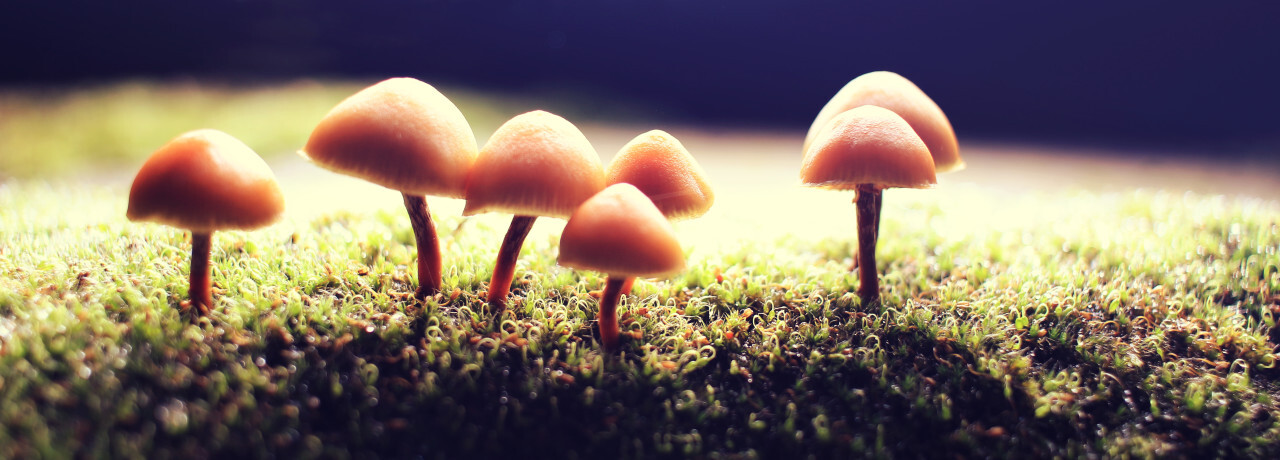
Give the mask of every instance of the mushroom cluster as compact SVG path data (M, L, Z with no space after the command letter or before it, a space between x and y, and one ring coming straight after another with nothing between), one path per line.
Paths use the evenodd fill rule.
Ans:
M864 105L874 105L890 110L904 119L926 146L935 164L936 171L943 173L962 169L966 166L959 154L958 142L951 125L941 108L914 83L897 73L886 71L876 71L861 75L847 83L820 111L806 134L803 150L808 151L809 147L831 120L842 113Z
M628 183L634 186L650 199L663 215L673 221L697 218L707 212L714 202L714 193L703 170L686 148L673 136L663 130L653 130L639 135L623 146L606 169L606 180L608 184ZM621 288L621 295L630 294L635 278L628 278Z
M586 136L565 118L540 110L517 115L502 125L480 149L463 112L433 86L412 78L392 78L363 89L340 102L318 123L300 153L315 165L401 192L419 250L416 298L424 301L442 289L442 258L426 195L466 199L463 215L497 212L513 214L488 283L487 301L496 316L504 314L522 245L537 217L568 219L560 238L559 265L606 275L599 307L599 339L606 352L619 351L617 309L636 278L664 278L685 269L685 257L671 221L703 216L716 200L702 168L677 138L661 130L646 131L624 145L606 169ZM936 184L935 172L962 168L952 128L939 108L912 83L892 72L874 72L853 80L821 110L805 141L801 178L807 185L857 191L859 295L867 306L879 302L875 256L882 192L891 187L925 188ZM190 310L204 316L213 310L209 264L214 230L258 228L277 220L283 209L283 197L270 169L252 149L224 132L206 129L183 134L154 152L139 171L130 191L127 218L137 221L155 221L191 231Z
M854 191L858 226L858 248L850 268L859 270L859 295L865 305L879 303L875 248L879 233L881 193L885 188L928 188L936 184L935 174L964 168L953 129L940 107L912 82L894 72L878 71L865 74L850 81L822 108L809 130L803 145L804 158L800 177L806 185Z
M802 181L808 185L844 190L856 190L856 208L858 225L860 296L864 304L878 303L879 297L875 257L882 190L889 188L928 188L936 183L934 163L925 145L904 120L893 112L877 106L863 106L837 115L816 138L806 155L801 170Z

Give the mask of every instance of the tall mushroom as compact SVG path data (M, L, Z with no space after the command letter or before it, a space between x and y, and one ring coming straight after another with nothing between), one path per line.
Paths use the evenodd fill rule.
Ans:
M442 282L441 257L435 228L424 195L463 198L466 178L477 154L477 142L464 116L453 103L431 85L412 78L392 78L368 87L340 102L317 124L301 154L319 166L339 173L361 178L373 183L401 192L415 236L418 251L418 288L415 295L420 300L439 291Z
M586 201L574 212L561 235L558 261L560 265L577 269L598 271L606 274L606 285L600 300L599 322L601 341L605 350L610 352L617 351L619 333L616 310L625 282L635 277L665 277L685 269L684 254L669 222L654 204L636 187L624 183L610 186Z
M651 130L636 137L621 148L618 154L606 168L605 175L607 184L630 183L646 195L667 218L673 221L696 218L706 213L714 202L714 194L703 169L684 146L673 136L663 130ZM626 296L630 291L635 278L629 278L620 292Z
M499 252L488 288L488 303L499 310L505 307L517 260L524 241L537 217L553 217L567 219L582 202L604 188L603 168L598 155L585 136L570 122L556 115L543 111L534 111L516 116L499 127L481 150L466 185L466 205L463 213L468 216L493 211L509 213L514 215Z
M190 305L200 315L207 315L212 307L211 286L209 262L213 232L217 230L239 229L246 230L258 228L274 222L283 211L283 197L271 170L255 152L236 138L217 130L203 129L182 134L158 149L146 160L132 183L126 215L131 221L150 221L188 230L192 232L192 250L190 274Z
M906 121L926 145L938 172L943 173L963 169L966 165L960 156L956 137L950 122L940 107L915 84L897 73L886 71L876 71L864 74L852 80L836 93L820 111L808 131L802 151L807 153L813 141L827 124L840 113L864 105L874 105L888 109L896 113ZM851 269L858 267L856 254Z
M879 301L875 254L882 190L888 188L928 188L936 183L934 164L923 141L900 116L889 110L875 106L862 106L837 115L820 131L807 152L801 168L801 179L807 185L843 190L856 190L860 281L859 294L865 306Z

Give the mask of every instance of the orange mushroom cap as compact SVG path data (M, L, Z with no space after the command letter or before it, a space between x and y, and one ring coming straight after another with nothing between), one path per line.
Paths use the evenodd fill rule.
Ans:
M875 106L863 106L842 113L833 118L814 140L804 159L801 169L801 178L805 184L840 189L854 189L859 184L873 184L881 188L928 188L936 183L934 164L927 148L920 138L902 118L890 110Z
M463 214L468 216L493 211L518 215L568 218L581 203L604 188L604 173L598 154L584 135L570 122L556 115L543 111L534 111L516 116L498 128L480 152L466 186L466 204Z
M264 161L251 149L236 138L218 130L204 129L182 134L158 149L145 162L132 183L126 216L132 221L151 221L199 232L208 232L226 229L253 229L273 223L283 211L283 197L272 172Z
M560 265L577 269L599 271L610 275L634 277L665 277L685 269L685 257L670 223L647 197L633 185L623 183L611 185L586 201L572 214L561 235L558 261Z
M392 78L363 89L339 103L317 124L301 154L322 167L406 193L461 198L464 194L466 178L477 154L477 142L464 116L453 103L431 85L412 78Z
M676 138L661 130L652 130L636 137L623 147L605 170L607 184L631 183L649 197L663 214L671 219L693 218L705 214L714 203L714 194L705 177L705 172L688 151Z
M886 71L876 71L857 77L844 86L821 110L808 131L803 148L806 153L822 128L838 114L863 105L873 105L883 107L900 115L918 135L927 147L935 163L937 172L945 172L963 169L965 164L959 154L958 143L952 126L940 107L915 84L898 74Z

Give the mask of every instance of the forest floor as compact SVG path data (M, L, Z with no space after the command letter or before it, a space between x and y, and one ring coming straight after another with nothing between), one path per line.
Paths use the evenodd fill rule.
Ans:
M942 176L934 190L887 190L879 250L883 305L862 305L848 255L855 244L852 195L798 185L800 134L582 123L605 162L632 136L656 127L672 132L699 159L716 187L717 203L705 217L676 224L690 267L671 279L639 282L619 310L624 337L619 353L602 354L594 321L602 275L555 265L560 220L539 219L520 260L511 308L495 317L482 300L508 216L460 217L461 201L429 198L440 228L446 270L442 295L416 302L413 236L396 193L321 170L288 154L267 155L286 195L287 215L280 223L256 232L221 232L214 236L215 313L193 324L179 312L186 293L189 237L180 231L123 218L132 166L44 179L21 178L0 183L0 457L277 455L296 457L563 455L579 456L844 457L867 453L895 456L1273 456L1280 448L1280 371L1276 367L1280 305L1280 171L1267 159L1213 159L962 142L968 169Z

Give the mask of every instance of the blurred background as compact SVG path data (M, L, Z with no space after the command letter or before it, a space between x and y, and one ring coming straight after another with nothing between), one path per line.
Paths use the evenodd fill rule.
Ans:
M947 112L966 150L976 151L978 164L1014 162L1031 145L1051 162L1064 156L1121 158L1135 167L1176 158L1204 171L1230 160L1275 186L1280 148L1280 3L1272 1L1201 2L1140 0L1051 2L664 0L528 1L400 0L84 1L8 0L0 8L0 177L33 177L118 163L131 168L160 143L189 128L218 127L237 135L266 155L294 150L327 109L358 88L390 76L413 76L441 87L476 125L480 142L504 119L531 108L547 108L580 123L663 128L697 127L700 133L774 136L779 150L798 158L799 143L818 110L846 81L871 70L893 70L913 80ZM606 160L613 153L597 144Z

